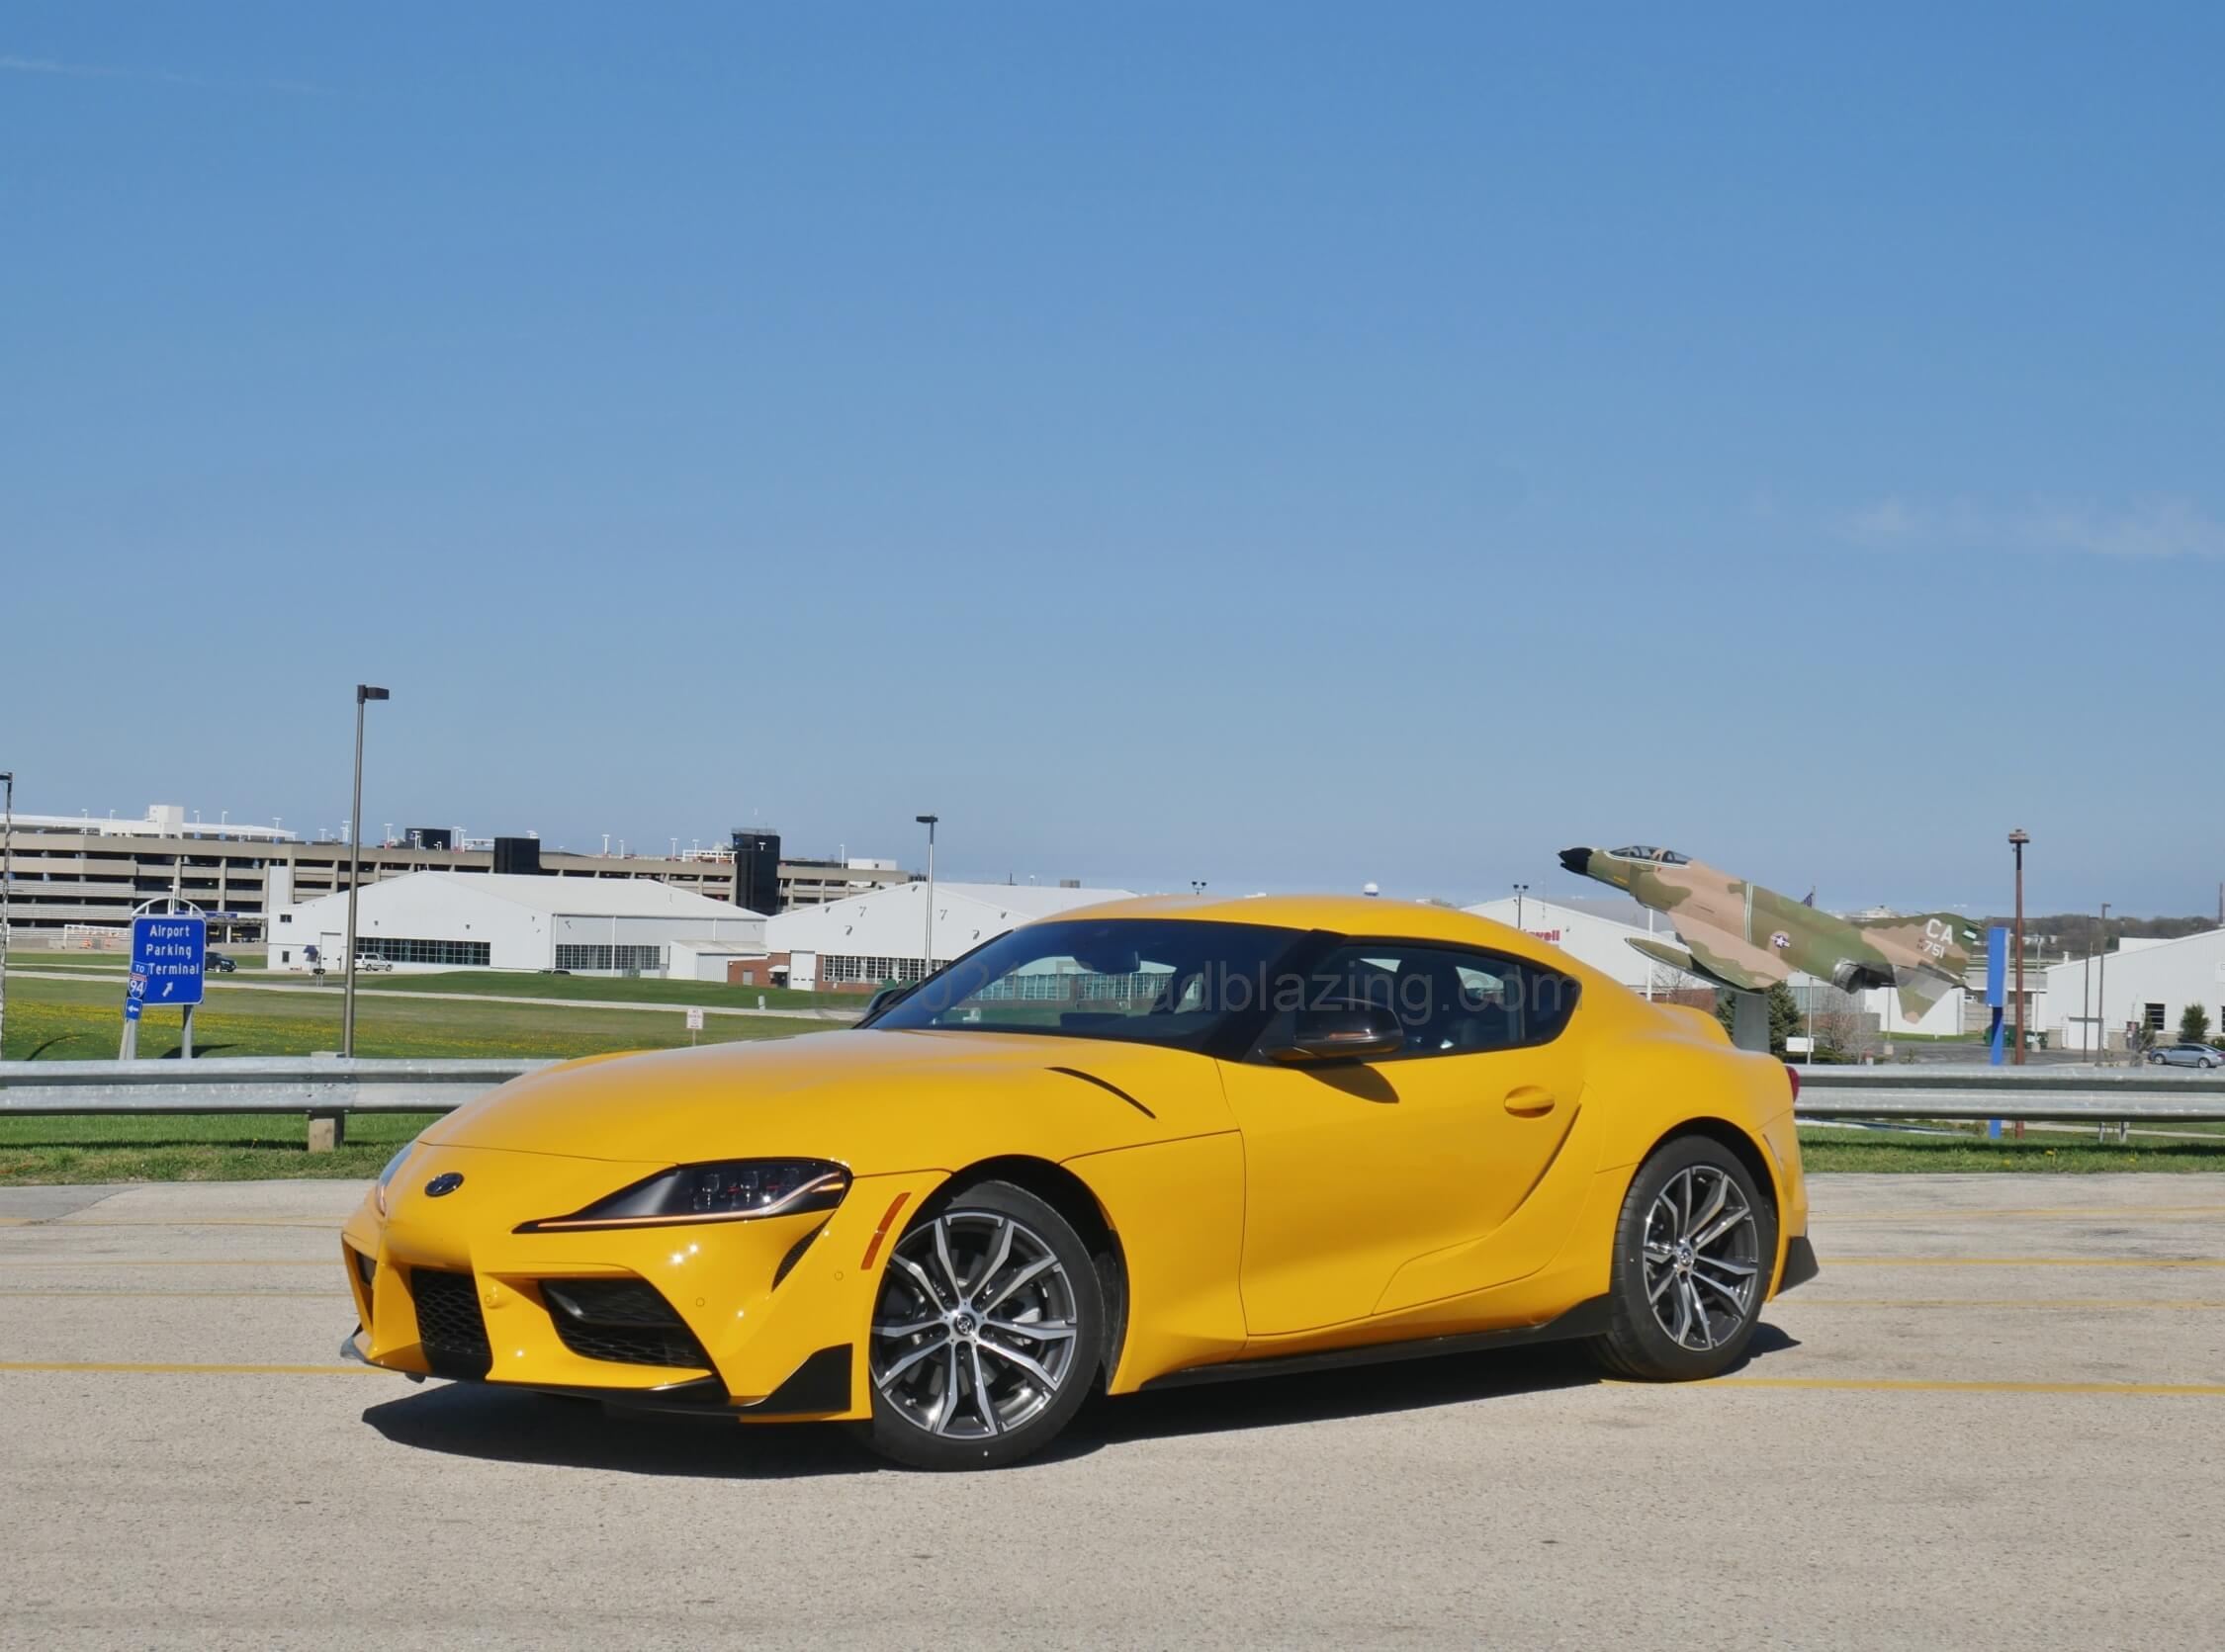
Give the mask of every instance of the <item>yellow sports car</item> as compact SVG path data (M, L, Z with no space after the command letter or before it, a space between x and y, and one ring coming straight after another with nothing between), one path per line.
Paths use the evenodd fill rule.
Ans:
M1739 1358L1766 1298L1815 1274L1786 1067L1734 1049L1709 1014L1647 1001L1519 931L1452 911L1362 898L1163 899L1101 906L1012 930L916 985L880 995L860 1028L778 1041L572 1062L512 1083L449 1115L395 1157L344 1230L344 1260L362 1324L343 1351L390 1370L590 1396L615 1405L760 1420L847 1420L885 1455L924 1468L998 1466L1042 1448L1091 1394L1564 1338L1585 1339L1618 1373L1655 1379L1707 1377Z

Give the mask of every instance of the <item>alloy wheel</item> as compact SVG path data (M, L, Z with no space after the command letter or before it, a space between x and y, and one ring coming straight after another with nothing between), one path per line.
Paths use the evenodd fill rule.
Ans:
M1074 1284L1051 1245L1025 1224L1001 1212L952 1210L910 1231L892 1253L872 1323L870 1368L877 1390L907 1421L929 1435L961 1439L995 1437L1026 1425L1052 1403L1071 1374L1079 1326Z
M1726 1169L1704 1163L1684 1169L1666 1183L1648 1211L1643 1245L1646 1296L1659 1327L1680 1347L1693 1351L1709 1351L1736 1335L1755 1306L1760 1279L1759 1231L1752 1208Z

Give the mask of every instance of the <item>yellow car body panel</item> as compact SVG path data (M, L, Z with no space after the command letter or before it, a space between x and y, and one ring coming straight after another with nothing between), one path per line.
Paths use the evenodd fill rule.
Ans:
M1465 947L1528 961L1581 983L1579 1003L1558 1037L1538 1046L1319 1068L1235 1060L1109 1038L1005 1032L857 1030L565 1064L507 1085L432 1125L343 1229L361 1328L348 1346L362 1359L410 1375L429 1371L412 1292L416 1269L468 1275L486 1328L489 1381L636 1398L709 1389L745 1422L824 1350L848 1349L847 1382L770 1415L865 1419L873 1408L866 1350L872 1309L894 1242L949 1178L974 1172L1053 1177L1112 1239L1122 1300L1104 1384L1115 1394L1203 1367L1432 1338L1545 1327L1608 1290L1618 1215L1631 1180L1653 1148L1681 1131L1709 1130L1741 1144L1778 1212L1774 1281L1808 1219L1783 1065L1732 1049L1711 1017L1651 1004L1545 943L1505 926L1442 908L1371 900L1275 897L1227 902L1159 897L1060 914L1225 922ZM522 1232L678 1165L778 1157L841 1164L852 1179L833 1212L580 1231ZM709 1367L617 1363L568 1348L543 1285L596 1278L645 1280L670 1305L709 1360Z

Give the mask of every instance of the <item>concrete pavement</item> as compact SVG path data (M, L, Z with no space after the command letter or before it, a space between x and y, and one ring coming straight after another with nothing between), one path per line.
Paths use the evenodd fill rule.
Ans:
M1754 1357L1726 1381L1671 1388L1604 1383L1572 1352L1458 1358L1187 1390L1103 1404L1052 1458L996 1475L933 1477L885 1471L831 1429L747 1430L613 1419L580 1404L395 1378L337 1362L333 1348L352 1323L333 1233L359 1186L305 1182L0 1191L0 1645L29 1647L746 1645L1358 1645L2019 1647L2210 1646L2225 1615L2225 1186L2206 1176L2147 1176L1819 1177L1813 1187L1823 1277L1768 1308Z

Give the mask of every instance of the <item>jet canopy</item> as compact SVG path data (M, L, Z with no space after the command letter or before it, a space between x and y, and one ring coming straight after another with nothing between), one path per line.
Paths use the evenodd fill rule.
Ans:
M1646 845L1633 845L1619 848L1612 851L1617 858L1648 861L1672 865L1689 863L1688 856L1670 849Z

